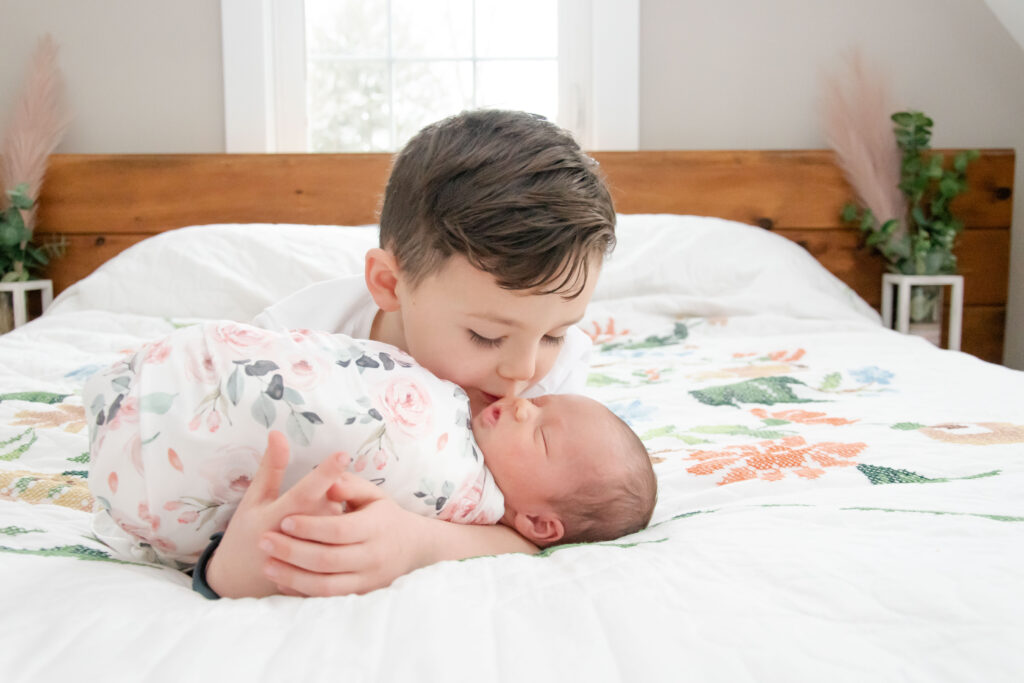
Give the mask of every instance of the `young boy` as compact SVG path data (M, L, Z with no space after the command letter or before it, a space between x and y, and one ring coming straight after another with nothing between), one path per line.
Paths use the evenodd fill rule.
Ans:
M586 378L588 340L576 327L593 293L603 257L614 247L615 214L610 196L596 165L567 133L542 118L519 112L480 111L464 113L425 128L398 154L386 189L380 220L380 248L368 251L363 284L349 279L315 285L264 312L254 321L269 327L322 329L389 343L405 351L435 375L460 385L468 394L474 415L500 397L579 392ZM277 495L287 455L286 443L271 441L259 471L205 570L211 588L219 594L236 597L277 592L318 595L364 592L389 585L397 576L441 560L510 552L536 552L536 547L505 526L480 527L425 520L403 510L373 486L347 477L341 484L331 478L340 472L331 465L318 468L282 496ZM343 498L348 513L335 516Z
M645 446L626 424L600 402L583 396L559 394L533 399L507 398L496 401L470 420L468 398L462 389L427 372L396 347L340 334L302 330L274 332L228 321L211 321L178 330L90 377L82 393L90 416L90 489L104 508L95 517L97 535L135 555L183 569L195 564L212 534L224 531L258 465L257 455L270 429L287 432L297 453L288 473L294 482L319 463L318 453L334 447L349 454L348 470L376 484L409 512L461 524L507 524L540 548L559 543L612 540L646 527L653 509L657 484Z

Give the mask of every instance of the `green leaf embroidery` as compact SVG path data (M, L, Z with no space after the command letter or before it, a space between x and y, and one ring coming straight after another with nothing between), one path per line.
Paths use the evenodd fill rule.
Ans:
M860 464L855 467L864 474L874 485L912 483L940 483L958 480L967 480L988 477L997 475L1002 472L998 470L963 477L943 478L928 478L910 471L866 464Z
M840 386L842 374L838 372L833 372L825 377L820 388L821 391L831 391L836 389Z
M891 429L910 431L920 429L926 425L912 422L902 422L891 425Z
M0 454L0 461L12 461L21 457L36 441L38 438L33 428L29 428L12 438L0 443L0 447L6 446L11 444L26 437L30 438L8 452Z
M777 439L794 433L789 431L753 430L746 426L742 425L711 425L693 427L689 431L702 434L716 434L738 436L747 436L759 439Z
M622 380L610 376L610 375L599 373L589 373L587 381L587 385L597 387L606 386L614 384L621 385L627 385L628 383Z
M16 526L9 526L0 528L0 534L8 536L14 536L36 532L42 532L42 529L28 529Z
M77 456L69 457L66 459L70 462L81 463L87 463L90 461L89 452L85 452Z
M71 394L59 394L48 392L35 391L35 392L30 391L28 392L17 392L0 395L0 402L7 400L14 400L48 404L53 405L61 402Z
M708 440L684 434L677 433L674 425L668 425L652 429L639 436L644 443L648 440L661 437L667 437L679 440L689 445L704 444L709 443Z
M756 378L737 383L688 392L703 404L714 406L726 405L738 408L740 403L754 403L766 405L774 405L778 403L810 403L816 401L798 398L788 385L807 386L802 382L788 376Z

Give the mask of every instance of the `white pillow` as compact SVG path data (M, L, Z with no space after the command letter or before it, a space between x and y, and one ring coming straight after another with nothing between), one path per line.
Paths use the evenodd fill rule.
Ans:
M652 313L682 316L717 316L774 313L792 317L863 321L879 324L879 315L847 285L829 272L803 248L788 239L756 227L720 218L676 215L618 215L617 247L605 264L593 300L603 302L628 299L634 308Z
M276 301L313 282L363 272L365 251L378 245L377 226L352 227L286 224L221 224L184 227L150 237L128 248L58 296L47 311L48 315L90 309L168 317L196 317L247 321Z
M248 321L271 304L314 282L363 272L364 252L378 244L377 226L319 226L288 224L223 224L186 227L161 233L128 248L56 298L47 315L90 309L168 317L199 317ZM717 218L671 215L619 215L616 250L606 262L594 296L595 303L627 300L633 309L668 316L702 315L707 316L775 313L792 317L856 320L878 323L878 314L799 245L759 228Z

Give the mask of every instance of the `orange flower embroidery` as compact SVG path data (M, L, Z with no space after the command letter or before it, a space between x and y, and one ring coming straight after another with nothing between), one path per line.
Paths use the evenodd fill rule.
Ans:
M591 339L594 344L600 344L610 342L618 338L623 337L628 335L630 331L626 329L619 331L616 330L614 318L609 317L606 324L603 329L596 321L592 321L593 332L584 330Z
M719 451L703 450L690 453L687 457L700 462L686 469L691 473L701 475L711 474L724 469L725 475L718 485L753 479L776 481L784 478L788 469L802 478L814 479L825 473L824 467L851 466L858 464L849 459L858 455L868 446L864 443L850 443L824 442L808 445L803 437L794 436L781 439L727 447Z
M797 409L792 409L777 411L770 413L763 408L753 408L750 412L757 417L764 419L775 419L804 424L829 424L835 426L840 426L854 423L858 421L835 417L826 417L826 413L808 411Z
M60 404L53 409L39 411L25 410L14 414L17 419L9 424L20 426L31 426L39 428L52 428L63 427L65 432L77 433L86 427L84 408L76 405Z
M767 356L774 361L780 361L792 363L801 359L806 353L802 347L797 350L790 352L784 350L772 352Z

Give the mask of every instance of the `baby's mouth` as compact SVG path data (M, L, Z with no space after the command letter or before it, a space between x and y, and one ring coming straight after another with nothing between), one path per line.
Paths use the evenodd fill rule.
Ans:
M493 403L485 409L485 420L488 426L493 426L497 424L500 419L502 408L495 403Z

